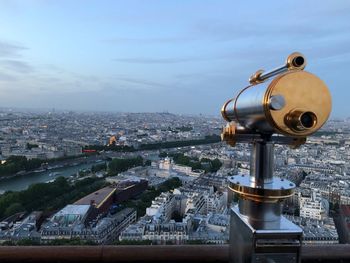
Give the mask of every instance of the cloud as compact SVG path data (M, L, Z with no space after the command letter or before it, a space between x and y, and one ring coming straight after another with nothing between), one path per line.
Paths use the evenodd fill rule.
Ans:
M18 60L0 60L0 67L2 67L8 70L19 73L29 73L34 71L34 68L26 62Z
M113 61L127 63L146 64L171 64L188 62L205 60L204 58L196 57L192 57L172 58L153 58L139 57L135 57L133 58L119 58L113 59Z
M117 77L117 81L118 80L129 83L133 84L137 84L149 86L154 87L165 87L166 85L153 81L142 79L131 77L127 77L123 76L121 77Z
M258 25L249 21L239 23L230 21L226 21L218 19L212 19L208 20L202 20L193 25L190 33L192 36L196 36L208 41L245 41L252 38L255 42L258 39L262 39L265 41L269 39L272 43L283 38L293 39L294 38L303 39L326 38L333 37L336 35L343 35L344 30L348 28L346 24L339 24L337 28L334 28L334 25L329 25L325 24L321 25L312 21L279 21L279 23L272 23L271 20L267 21L263 21Z
M15 44L0 40L0 57L19 57L20 55L19 53L24 50L29 49L25 47L24 46Z
M184 35L182 36L162 37L154 37L146 38L138 37L116 37L104 40L103 41L103 42L111 44L137 44L135 45L144 44L152 44L150 45L157 44L175 44L188 43L186 42L197 40L197 38L193 36L188 36Z
M0 81L13 81L17 80L17 78L11 75L4 73L0 72Z
M144 64L175 64L180 63L195 62L199 62L215 60L224 60L231 59L236 56L235 55L236 52L219 52L221 53L204 54L202 55L200 54L196 56L178 57L165 57L159 58L153 57L155 58L149 57L136 57L122 58L118 58L112 59L112 61L125 63ZM241 52L237 52L238 55Z
M235 50L231 51L214 51L209 54L208 53L202 54L198 54L197 56L171 57L163 57L159 58L155 57L140 57L118 58L112 59L112 61L117 62L135 64L173 64L184 63L201 62L212 61L225 60L235 62L236 68L241 68L243 64L245 64L252 59L253 60L265 59L271 56L279 57L276 51L285 51L285 47L276 48L272 47L265 49L264 48L251 50L247 47L246 49Z

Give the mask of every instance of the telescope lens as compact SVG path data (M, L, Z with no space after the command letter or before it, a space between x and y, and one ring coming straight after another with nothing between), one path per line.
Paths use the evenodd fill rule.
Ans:
M290 127L293 130L299 132L311 129L315 126L317 122L317 118L315 114L314 113L310 111L295 110L285 116L285 122L289 128Z
M300 118L300 122L302 126L308 129L313 127L315 123L315 120L316 116L311 112L306 112L302 114Z
M305 60L304 59L302 56L297 56L299 57L295 57L293 61L293 65L296 67L299 67L303 65Z

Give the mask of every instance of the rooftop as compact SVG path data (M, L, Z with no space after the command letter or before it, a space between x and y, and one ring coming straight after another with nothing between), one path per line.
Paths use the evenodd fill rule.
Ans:
M72 205L68 205L66 206L55 214L55 217L69 215L77 215L84 216L88 211L90 207L90 204L86 205L80 204L82 205L74 204Z
M47 222L46 226L52 225L56 226L69 226L74 224L78 224L82 223L86 216L91 206L89 205L68 205L56 213L53 217L51 221Z
M112 195L113 195L116 190L116 188L115 187L107 186L92 193L82 198L74 203L74 205L89 205L93 204L98 208L103 204L106 199Z

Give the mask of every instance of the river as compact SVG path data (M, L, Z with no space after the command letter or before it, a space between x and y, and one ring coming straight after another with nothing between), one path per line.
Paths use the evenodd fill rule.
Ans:
M56 178L60 176L68 177L76 174L79 170L91 168L92 165L96 164L96 162L87 163L81 164L75 166L65 167L48 170L41 172L35 172L23 175L19 175L14 177L0 180L0 193L11 190L12 191L18 191L26 189L32 184L47 182Z
M68 177L76 174L79 170L91 168L92 165L96 165L98 163L105 162L103 161L106 157L113 158L120 158L133 157L133 155L128 156L124 156L123 153L114 152L98 156L92 156L88 158L81 158L74 160L68 160L63 163L66 164L71 164L78 161L82 161L85 162L74 166L69 166L60 168L52 169L46 171L40 172L30 173L9 178L5 179L0 179L0 195L6 191L18 191L27 189L30 185L38 183L47 182L56 178L60 176ZM158 152L149 151L143 154L143 158L151 160L159 160Z

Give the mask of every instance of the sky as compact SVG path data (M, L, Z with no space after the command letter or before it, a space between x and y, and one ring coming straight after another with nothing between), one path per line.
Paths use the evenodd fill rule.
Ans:
M270 69L283 64L286 57L296 50L306 55L308 63L306 70L319 76L329 87L333 100L332 117L350 117L350 91L349 84L350 56L350 1L307 1L303 0L283 1L272 1L146 0L135 1L77 0L36 1L32 0L0 0L0 107L36 108L128 112L169 112L185 114L200 114L218 115L222 104L247 85L249 76L259 69Z

